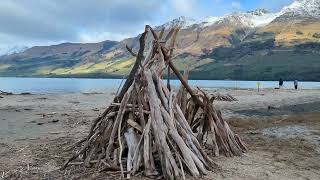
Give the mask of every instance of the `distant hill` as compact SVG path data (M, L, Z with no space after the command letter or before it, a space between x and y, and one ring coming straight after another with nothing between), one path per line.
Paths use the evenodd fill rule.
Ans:
M263 9L247 12L239 12L228 14L222 17L208 17L201 19L195 19L184 17L180 17L155 28L159 32L163 27L167 29L177 26L182 27L177 40L176 54L178 55L174 62L181 70L188 65L191 69L191 78L200 79L227 79L260 80L275 80L279 78L320 81L320 0L297 0L277 13L271 13ZM29 76L52 77L121 77L129 72L134 61L125 48L126 44L137 52L139 35L137 37L129 38L119 42L113 41L106 41L98 43L65 43L57 45L32 47L21 52L0 56L0 76Z

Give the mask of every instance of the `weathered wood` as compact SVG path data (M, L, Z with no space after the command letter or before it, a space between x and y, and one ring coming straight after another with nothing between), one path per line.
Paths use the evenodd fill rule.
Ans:
M234 97L229 94L223 95L222 95L218 93L219 94L212 94L210 100L211 103L213 103L213 101L230 101L228 102L235 101L239 101Z
M137 54L135 63L132 69L119 94L116 98L119 101L121 101L124 95L127 91L133 82L135 76L138 71L139 67L144 56L143 53L144 53L145 45L145 41L147 33L147 28L145 28L145 32L143 33L139 39L140 46L138 54Z
M134 128L140 132L144 131L143 130L141 126L136 122L130 119L128 119L127 122L130 126Z
M133 128L129 128L125 134L124 132L124 134L128 148L127 163L127 171L130 172L132 171L133 167L134 156L135 150L138 144L138 138ZM130 178L131 176L131 174L129 172L127 175L127 178Z
M191 87L189 86L187 82L183 77L179 71L170 60L169 63L168 61L170 67L178 78L183 85L191 96L195 102L201 106L201 107L205 107L204 106L203 102L199 99L193 91Z
M159 39L161 40L163 36L165 29L165 27L163 27L160 32L159 35Z
M150 139L151 135L150 129L152 118L151 120L151 116L150 116L147 123L145 128L145 132L143 136L143 140L144 144L143 143L144 155L143 155L145 170L145 175L147 176L151 176L156 175L159 173L155 170L154 163L152 156L152 154L151 137Z
M169 133L170 135L177 144L184 158L186 164L189 169L190 172L195 176L199 176L200 174L196 165L195 161L196 161L200 164L198 164L203 172L204 173L206 173L206 171L201 163L196 160L198 160L197 158L193 159L193 153L187 146L184 142L180 135L178 134L177 130L174 126L173 121L173 119L171 119L169 113L162 107L161 106L161 111L164 118L169 127Z
M132 48L129 48L126 44L126 48L132 56L137 57L137 54L133 52Z
M120 123L123 119L124 114L126 105L128 103L130 96L130 92L131 94L132 87L130 87L125 94L123 99L122 99L120 107L116 118L114 122L114 124L110 137L110 142L109 140L108 145L106 151L106 159L109 160L110 158L110 154L112 150L114 147L114 142L116 133L118 129L118 127Z
M180 172L175 160L166 141L166 137L168 132L168 128L165 126L161 113L160 106L160 101L157 94L155 86L152 79L152 74L150 70L146 70L145 73L148 84L148 94L151 113L151 118L155 119L151 122L152 128L154 133L155 131L155 137L157 141L158 147L164 148L160 150L158 150L159 153L163 153L164 160L165 164L161 164L165 166L165 167L167 175L172 179L173 179L173 175L174 176L178 178Z
M180 106L182 111L184 115L187 115L187 105L188 99L186 89L185 90L184 86L180 86L177 97L177 101L179 106ZM185 70L183 76L187 83L188 83L189 68L185 68L187 69Z

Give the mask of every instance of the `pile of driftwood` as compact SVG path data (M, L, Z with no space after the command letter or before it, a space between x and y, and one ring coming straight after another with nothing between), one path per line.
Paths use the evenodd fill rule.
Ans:
M66 168L70 162L78 159L76 163L89 167L94 166L100 170L117 171L124 177L129 178L141 172L146 176L163 176L168 179L179 179L184 178L187 172L196 177L207 174L208 170L212 170L216 165L205 152L206 135L210 137L216 155L221 153L227 156L239 155L247 150L238 136L233 133L229 126L222 118L220 112L215 109L206 94L198 88L197 93L188 85L187 81L176 68L171 61L176 38L179 28L174 28L166 32L164 28L158 35L150 26L146 26L145 31L139 39L140 47L138 54L128 47L129 52L137 58L134 66L120 92L115 98L112 104L94 122L87 137L76 143L73 147L78 150L65 164L62 168ZM176 95L170 88L170 81L166 86L161 80L166 69L172 70L182 83L183 89ZM145 48L147 37L152 39L149 48Z
M20 94L15 94L11 92L8 92L0 90L0 95L32 95L32 94L28 92L18 93Z
M13 95L13 93L9 92L7 92L0 90L0 95Z
M211 94L210 102L211 101L226 101L230 102L234 101L238 101L237 99L229 94L224 95L217 93L215 94Z

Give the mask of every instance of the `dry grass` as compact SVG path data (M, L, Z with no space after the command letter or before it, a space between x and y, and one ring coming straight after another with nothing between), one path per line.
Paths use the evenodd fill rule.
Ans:
M308 125L313 124L319 124L320 126L320 122L319 120L320 114L304 114L300 115L283 116L267 117L259 117L257 121L257 118L251 118L247 119L233 118L229 119L229 122L231 126L242 129L248 129L246 130L253 129L259 129L271 127L276 125L278 126L282 125L295 124L304 124Z
M284 25L278 24L272 24L260 30L260 32L274 32L276 35L275 39L277 44L293 45L297 42L310 42L308 41L316 42L320 42L320 39L314 38L313 35L314 33L318 33L320 29L320 23L318 22L313 22L315 23L306 24L302 24L288 23Z

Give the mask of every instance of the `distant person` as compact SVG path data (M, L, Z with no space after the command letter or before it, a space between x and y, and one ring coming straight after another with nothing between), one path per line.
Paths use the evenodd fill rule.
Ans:
M284 83L281 77L279 80L279 88L280 90L283 86L283 82Z
M260 91L261 83L259 81L255 84L257 84L258 92Z
M296 91L298 88L298 80L294 80L294 87Z

